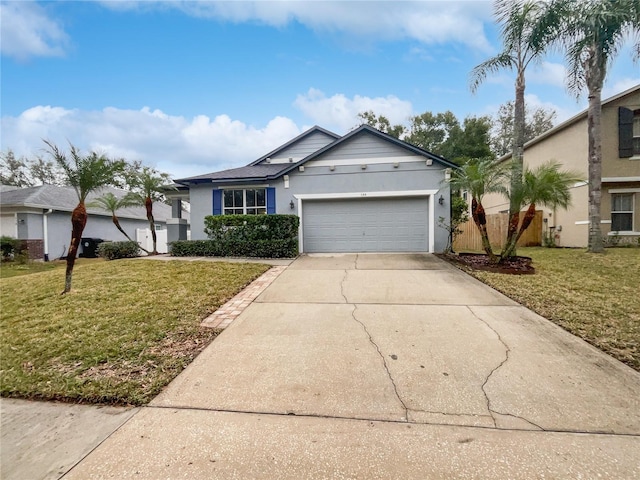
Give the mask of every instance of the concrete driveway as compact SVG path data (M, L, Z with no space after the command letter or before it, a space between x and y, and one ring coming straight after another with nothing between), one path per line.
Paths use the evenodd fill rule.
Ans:
M142 409L76 467L64 479L111 478L416 478L640 478L640 374L431 255L341 255L301 257L290 266L148 407Z

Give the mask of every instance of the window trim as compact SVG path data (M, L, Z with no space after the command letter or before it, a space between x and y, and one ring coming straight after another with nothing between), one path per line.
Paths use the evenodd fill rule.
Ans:
M258 215L267 214L267 187L257 186L259 187L248 186L240 188L235 187L220 189L222 190L221 199L221 215L236 214L240 213L227 213L227 210L237 210L241 208L238 206L227 207L225 204L225 193L229 191L242 191L242 215L248 215L247 210L251 209L256 210L264 210L264 212L258 213L251 213L251 215ZM264 205L247 206L247 190L252 190L256 191L260 190L264 191Z
M617 192L613 193L610 193L611 207L611 232L633 232L635 223L635 192ZM613 227L614 219L614 215L619 214L631 214L631 230L615 230ZM627 196L631 196L631 210L614 210L614 198L616 195Z

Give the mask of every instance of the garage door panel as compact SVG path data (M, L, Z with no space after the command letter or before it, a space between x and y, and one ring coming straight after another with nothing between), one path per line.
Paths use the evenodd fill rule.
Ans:
M386 252L409 251L428 251L428 201L426 197L400 198L388 198L336 200L309 200L303 202L303 248L305 252Z

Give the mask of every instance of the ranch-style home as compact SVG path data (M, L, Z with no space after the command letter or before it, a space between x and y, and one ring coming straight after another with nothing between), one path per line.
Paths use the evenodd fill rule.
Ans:
M602 232L610 242L637 242L640 237L640 84L602 101L602 177L601 224ZM586 110L528 142L524 147L524 163L532 168L552 159L560 162L564 169L578 171L584 179L588 180L588 143L587 114ZM585 181L575 184L572 190L572 206L567 210L554 210L539 206L543 211L543 230L555 239L556 246L586 247L588 242L588 185ZM498 195L487 195L483 201L487 214L508 211L508 200ZM510 159L508 155L499 160L506 161Z
M78 203L77 195L72 187L45 185L26 188L20 188L3 185L1 189L0 202L0 234L28 241L30 257L36 259L49 259L54 260L66 256L71 236L71 213ZM126 241L125 237L113 224L110 212L89 206L87 212L89 217L82 237L107 241ZM136 240L148 249L151 245L149 225L144 207L128 207L120 209L116 212L121 226L132 239ZM160 252L166 252L166 235L171 241L171 230L178 221L184 222L184 233L186 239L188 214L182 219L182 212L172 211L171 207L161 202L155 202L153 208L155 222L158 238L164 240L157 245ZM106 187L89 195L87 201L88 205L97 197L107 192L111 192L117 197L123 197L127 192L116 188ZM79 255L86 255L84 242L80 243ZM88 246L95 246L95 242L91 242ZM177 221L172 217L180 217Z
M440 217L448 223L450 207L449 188L445 180L456 166L445 159L381 132L364 124L342 137L317 126L243 167L175 180L191 203L191 239L205 239L204 218L209 215L240 214L295 214L300 218L299 249L304 253L327 252L440 252L447 246L448 232L438 225Z

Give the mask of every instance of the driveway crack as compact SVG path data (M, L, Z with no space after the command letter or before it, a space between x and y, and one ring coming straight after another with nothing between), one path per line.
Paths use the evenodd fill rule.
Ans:
M505 349L505 358L495 367L491 370L485 379L481 387L481 389L485 397L487 405L487 408L492 418L495 428L497 428L497 424L496 415L502 415L517 418L543 431L545 430L542 427L523 417L516 415L502 412L495 410L492 406L490 397L486 391L486 386L491 378L502 366L506 364L510 357L511 349L496 330L486 321L479 316L469 307L467 307L473 316L488 327L496 336Z
M353 303L352 318L361 326L368 337L369 341L375 348L383 363L384 368L389 379L393 387L396 397L404 410L404 421L407 422L409 421L409 409L403 400L400 395L396 384L390 371L386 360L378 345L373 339L365 324L356 317L357 305Z

